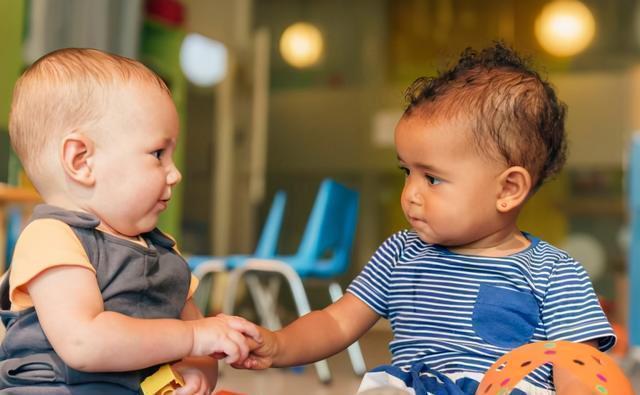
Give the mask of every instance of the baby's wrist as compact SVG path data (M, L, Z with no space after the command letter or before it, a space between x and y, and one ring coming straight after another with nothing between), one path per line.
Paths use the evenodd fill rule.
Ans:
M187 343L187 349L189 350L189 354L184 357L198 355L196 350L197 342L197 328L196 321L183 321L186 326L187 337L185 336Z
M284 367L280 350L287 350L283 344L284 342L284 338L279 330L274 332L270 331L269 330L268 335L271 339L272 348L271 353L272 365L275 367Z

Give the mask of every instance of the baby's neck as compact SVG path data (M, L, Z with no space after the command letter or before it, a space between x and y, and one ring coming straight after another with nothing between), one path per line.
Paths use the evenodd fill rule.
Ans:
M90 213L96 215L93 211L88 208L80 205L62 195L55 196L47 196L44 201L48 204L65 209L65 210ZM113 229L101 219L101 223L98 225L97 229L103 232L114 236L123 239L139 244L147 248L147 245L143 238L139 235L135 236L129 236L121 234Z
M469 255L491 257L501 257L514 254L524 250L532 243L516 226L512 229L499 231L468 244L461 246L449 246L448 249L453 252L464 255Z
M134 236L129 236L121 234L117 232L110 227L104 222L101 222L96 228L102 232L103 232L122 239L127 240L140 245L144 247L148 247L146 242L140 235Z
M66 210L80 212L87 212L82 207L78 206L74 201L68 198L63 194L48 194L42 196L45 203L54 206L62 208Z

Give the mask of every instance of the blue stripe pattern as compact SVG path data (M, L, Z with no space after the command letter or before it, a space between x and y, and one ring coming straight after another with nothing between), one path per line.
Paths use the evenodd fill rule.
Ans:
M405 230L392 235L378 249L363 270L350 285L348 291L363 301L378 314L390 321L394 336L389 346L392 353L392 364L406 369L421 362L442 373L465 372L484 372L501 356L519 345L537 341L554 340L565 340L577 342L596 340L601 351L611 348L615 342L613 331L599 304L586 270L565 252L541 240L525 233L531 244L527 249L506 257L488 257L457 255L441 246L423 243L414 231ZM550 366L546 365L531 373L527 380L538 387L553 389ZM481 288L489 292L479 298ZM533 309L518 308L533 305Z

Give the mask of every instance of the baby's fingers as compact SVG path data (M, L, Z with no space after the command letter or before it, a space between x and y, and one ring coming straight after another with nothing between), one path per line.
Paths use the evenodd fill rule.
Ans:
M246 337L245 340L246 343L250 351L252 351L256 349L262 345L262 343L260 342L255 341L254 339L250 337Z
M228 333L228 338L234 343L237 348L237 354L238 352L237 358L231 359L228 357L224 359L227 363L231 363L239 361L244 361L248 357L249 353L249 346L247 345L245 336L241 332L232 331Z
M235 316L230 316L223 314L219 314L215 317L218 317L224 320L230 328L234 329L247 335L254 339L256 342L261 343L262 341L262 337L259 331L257 326L249 321L243 318Z
M204 373L196 368L180 364L173 365L175 370L181 374L184 382L184 385L173 392L174 395L203 395L211 393L208 390L209 383L204 374Z
M235 331L229 331L225 336L220 345L220 350L222 351L212 353L211 356L217 359L224 358L225 363L231 364L245 360L249 354L249 349L245 341L245 336L239 332Z
M266 358L262 358L251 355L242 362L243 368L247 369L260 370L268 368L271 366L271 360Z
M220 346L221 348L221 352L216 352L210 355L217 359L224 359L225 362L230 363L237 361L240 357L240 353L238 345L234 342L230 340L225 339Z
M185 386L181 387L177 389L172 393L175 395L192 395L197 393L198 389L195 385L194 383L185 383Z

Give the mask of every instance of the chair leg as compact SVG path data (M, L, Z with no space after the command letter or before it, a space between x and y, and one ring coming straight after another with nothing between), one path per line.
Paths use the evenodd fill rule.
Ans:
M309 313L310 313L310 305L301 279L297 273L289 266L285 266L281 272L285 277L289 283L298 312L300 317ZM320 381L325 384L331 382L331 375L327 360L325 359L314 363L314 365Z
M223 311L227 314L232 314L234 308L236 291L238 283L245 273L249 271L254 271L270 273L279 273L286 279L290 286L299 317L310 312L310 305L300 277L291 267L284 263L278 261L268 260L252 259L247 261L244 265L234 270L230 274L227 289L225 294L224 307ZM328 364L326 360L322 360L314 363L315 368L319 378L322 383L327 383L331 381L331 375ZM255 289L263 289L260 292L268 293L261 284Z
M277 294L268 291L264 288L255 274L251 273L252 269L246 264L231 271L228 276L227 283L223 300L223 313L230 315L234 314L237 293L237 289L241 280L245 280L251 297L262 325L271 330L276 330L281 328L282 326L276 311L277 303Z
M350 360L355 374L358 375L363 375L367 372L366 366L362 352L358 341L353 342L347 349ZM339 284L333 281L329 286L329 291L331 299L334 303L342 297L343 293L341 288Z
M277 313L277 302L279 289L281 280L279 276L271 276L267 287L263 286L257 276L251 273L246 273L245 280L258 314L261 319L261 324L270 330L274 331L282 328L282 324Z
M224 314L233 315L235 308L235 301L239 282L242 277L247 270L245 265L242 266L231 271L228 276L223 301L223 308L222 310Z

